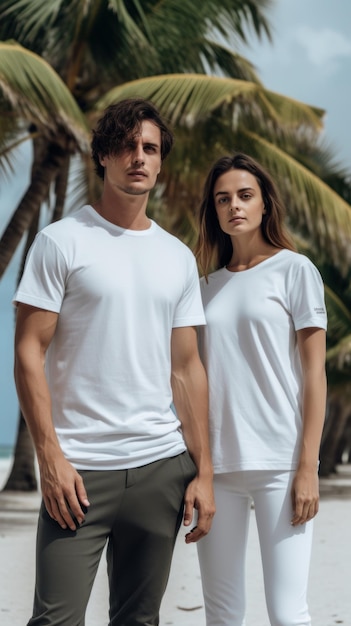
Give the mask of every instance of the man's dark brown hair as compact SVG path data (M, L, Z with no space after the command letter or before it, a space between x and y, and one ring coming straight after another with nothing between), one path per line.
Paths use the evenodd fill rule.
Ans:
M93 134L92 143L92 158L94 162L97 175L102 179L104 178L104 168L100 163L100 158L107 156L116 156L124 151L135 135L139 131L143 121L149 121L156 125L160 130L161 136L161 160L163 161L169 153L173 144L173 135L161 117L158 111L152 102L139 98L134 99L126 99L108 107L98 122Z

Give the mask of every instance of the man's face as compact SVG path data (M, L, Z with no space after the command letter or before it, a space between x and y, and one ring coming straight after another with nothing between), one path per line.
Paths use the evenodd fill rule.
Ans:
M101 165L105 168L104 185L129 195L140 195L148 193L155 186L157 178L161 168L161 133L159 128L150 121L145 120L141 123L140 130L132 137L125 150L116 156L112 155L99 158Z

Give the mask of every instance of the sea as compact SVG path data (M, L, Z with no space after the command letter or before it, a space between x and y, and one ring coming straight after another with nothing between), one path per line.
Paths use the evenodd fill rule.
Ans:
M0 445L0 460L3 460L9 462L13 456L14 450L13 446L4 445Z
M6 482L12 466L13 453L14 451L12 446L8 446L0 445L0 491L1 491Z

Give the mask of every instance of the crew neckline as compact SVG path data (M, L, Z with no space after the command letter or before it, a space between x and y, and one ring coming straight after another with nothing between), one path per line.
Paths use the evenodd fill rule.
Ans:
M114 231L128 236L137 237L150 236L154 231L156 227L156 223L149 217L150 226L148 228L140 230L127 229L117 225L111 222L98 213L93 207L94 206L90 205L85 205L96 221L100 222L106 226L110 229Z
M238 271L234 271L229 269L225 265L222 269L227 273L231 275L237 275L244 274L248 272L251 272L261 267L262 265L267 263L271 261L287 250L286 248L282 248L284 249L279 249L276 253L265 259L264 259L252 267Z

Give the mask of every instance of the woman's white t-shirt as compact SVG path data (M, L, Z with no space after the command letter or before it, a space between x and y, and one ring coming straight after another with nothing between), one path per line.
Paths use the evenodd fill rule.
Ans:
M172 409L170 337L173 328L205 324L195 258L188 248L153 222L149 229L141 231L125 230L105 220L89 205L73 214L43 229L38 235L29 253L24 274L14 298L18 302L59 313L57 328L47 353L46 371L52 399L52 411L56 431L66 458L79 469L119 469L139 466L179 454L185 450L180 423Z
M287 250L282 250L249 270L232 273L224 267L200 282L207 325L199 329L200 349L208 373L210 394L210 432L215 473L250 470L292 469L296 467L299 454L302 425L301 405L302 399L302 370L297 346L296 331L309 327L327 328L322 279L317 269L306 256Z

